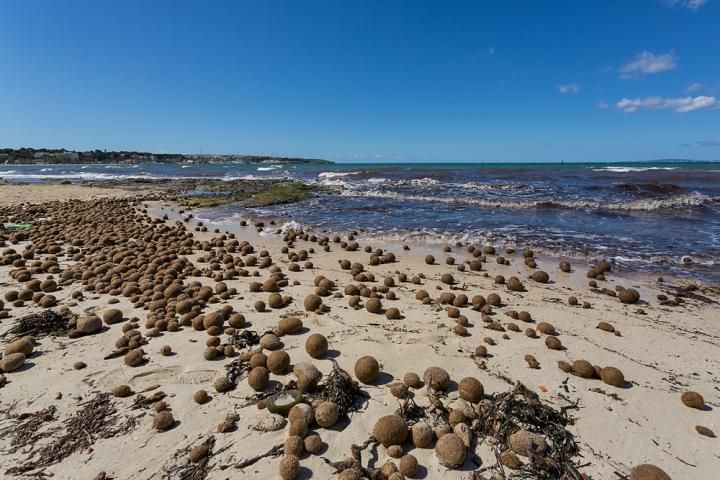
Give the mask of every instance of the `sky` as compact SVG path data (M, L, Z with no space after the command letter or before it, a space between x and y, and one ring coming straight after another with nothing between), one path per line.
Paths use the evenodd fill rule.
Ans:
M319 158L343 162L453 162L630 161L669 158L720 160L720 0L404 1L303 0L209 1L157 0L0 0L0 147L28 147L125 150L177 153L238 153Z

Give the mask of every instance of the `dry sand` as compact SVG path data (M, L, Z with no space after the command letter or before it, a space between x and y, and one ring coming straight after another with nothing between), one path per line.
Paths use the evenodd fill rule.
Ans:
M612 479L641 463L657 464L674 479L716 479L720 470L719 440L699 435L694 428L699 424L720 433L720 306L689 298L679 306L661 306L655 298L663 285L612 276L600 285L614 290L616 285L638 288L642 304L627 305L589 288L584 269L562 274L555 262L539 259L539 268L550 273L551 283L539 284L527 279L529 272L518 253L510 257L512 266L497 265L490 254L482 272L460 272L443 261L450 254L460 263L471 258L464 247L453 247L452 253L434 252L438 264L426 265L422 248L404 252L400 244L389 246L398 261L369 267L362 237L360 251L348 252L331 242L331 252L323 252L317 244L298 240L296 248L316 248L309 258L315 268L289 273L280 236L236 225L217 225L236 234L259 250L266 249L291 280L281 293L292 296L294 303L282 309L258 313L252 307L256 300L267 301L268 293L250 293L249 283L267 278L267 271L258 269L260 277L247 276L225 282L240 293L229 300L208 307L207 312L228 303L247 318L251 330L262 332L275 327L280 316L294 313L301 318L307 331L299 335L285 335L281 340L293 363L311 361L326 374L333 368L331 358L312 360L305 351L304 342L310 333L322 333L329 341L332 359L351 374L357 358L370 354L382 363L382 374L376 384L363 386L371 398L363 408L331 429L314 428L327 446L320 454L302 456L300 478L333 478L335 470L323 460L340 461L349 456L351 444L360 444L371 435L376 420L400 407L387 386L412 371L421 375L428 366L444 367L455 383L468 376L481 380L486 394L509 391L517 380L557 409L577 400L579 408L568 412L576 421L570 428L580 447L580 471L592 479ZM185 457L182 451L214 435L215 445L207 478L278 478L278 458L265 458L242 470L233 465L283 443L288 429L263 433L254 428L268 413L245 401L254 393L243 380L234 391L222 394L212 388L214 379L224 375L227 360L207 361L202 357L208 333L187 328L152 338L144 348L149 362L138 368L126 366L121 358L103 360L122 333L122 323L108 327L105 332L73 339L65 337L43 337L23 369L5 374L8 382L0 391L0 432L17 424L13 416L54 406L58 411L39 445L59 435L49 431L78 410L80 402L125 383L136 392L158 385L166 398L178 425L164 433L153 429L153 409L131 409L134 396L115 400L119 414L137 417L137 426L128 433L95 441L90 450L75 453L43 471L59 479L92 479L101 471L116 479L160 479ZM385 308L398 307L404 318L395 320L348 307L348 298L323 298L330 310L322 314L304 312L303 299L314 290L313 279L320 274L335 281L341 291L353 278L338 266L340 258L362 263L380 281L386 276L425 274L422 284L400 283L394 289L399 299L382 301ZM414 295L423 288L434 298L450 288L439 281L441 274L451 272L467 297L500 293L503 303L492 316L503 324L515 322L523 329L537 325L510 319L503 312L527 310L536 322L550 322L557 330L565 350L549 350L542 335L536 340L519 333L487 330L479 312L466 307L460 310L469 320L469 336L455 336L444 305L423 305ZM126 194L123 190L61 186L4 186L0 186L0 204ZM120 308L126 318L138 317L143 332L147 311L133 307L125 296L117 296L119 304L108 305L111 296L85 292L85 300L73 301L70 294L83 286L76 282L54 293L60 304L78 313ZM621 368L628 383L624 389L565 373L557 367L558 360L588 359L592 364ZM461 468L452 471L440 465L432 448L412 448L408 443L404 450L416 456L421 467L415 478L471 479L477 466L469 458ZM11 446L7 431L0 436L1 472L25 461L27 452L7 453ZM18 317L43 310L32 302L16 308L6 304L11 316L0 322L0 334L10 328ZM492 281L496 274L520 276L527 290L513 293ZM689 389L703 394L707 409L693 410L681 404L680 394ZM22 287L9 274L13 267L0 265L0 298L8 291ZM240 415L236 432L216 433L216 427L231 411ZM364 467L371 461L378 467L390 459L384 447L377 448L377 459L363 451ZM492 337L498 345L488 346L488 359L471 358L484 337ZM157 204L153 211L169 215L168 226L181 216L168 204ZM201 406L191 401L200 387L210 392L211 400ZM494 462L486 444L474 448L486 466ZM608 322L621 332L621 337L595 328L599 321ZM533 354L541 368L528 368L524 355ZM422 405L428 402L426 389L416 391L416 402ZM572 294L593 308L567 305ZM294 375L271 375L271 379L286 384ZM217 234L195 231L196 238L208 240ZM211 277L186 278L212 286ZM164 357L158 352L165 344L175 353ZM80 371L72 368L79 360L88 365ZM198 251L187 257L195 263L203 252ZM60 257L61 268L69 265L67 257ZM25 243L11 246L21 252ZM458 396L452 387L448 397Z

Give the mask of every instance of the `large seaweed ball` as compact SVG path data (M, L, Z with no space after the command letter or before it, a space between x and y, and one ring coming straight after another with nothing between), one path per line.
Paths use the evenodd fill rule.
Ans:
M306 393L314 391L322 377L321 372L313 364L305 362L301 362L294 365L293 372L297 378L297 387L301 392Z
M221 376L215 380L213 385L215 389L218 393L224 393L232 390L233 386L227 377Z
M425 384L429 384L434 390L446 390L448 386L450 381L450 377L447 371L441 367L431 366L426 369L423 375L423 380Z
M412 372L407 372L403 378L403 382L409 387L417 389L421 388L425 385L420 378L416 373Z
M571 267L570 263L566 261L562 261L559 265L559 269L563 272L567 273L571 271Z
M280 477L284 480L295 480L299 474L300 468L300 463L298 457L294 455L290 454L285 454L279 464L279 471Z
M88 315L79 318L76 324L76 328L81 332L87 334L92 334L98 332L102 329L102 321L98 316L94 315Z
M377 298L372 297L374 298L369 298L365 303L366 309L368 312L378 314L382 313L382 305L381 301Z
M21 353L27 357L33 352L34 348L32 337L26 337L22 337L7 344L4 355L6 356L17 353Z
M393 320L400 319L401 315L400 311L398 308L392 307L388 309L387 309L385 313L386 318L389 320Z
M297 317L287 317L278 321L278 330L282 335L299 333L303 328L303 323L301 319Z
M501 296L496 293L492 293L487 296L487 304L498 307L501 306Z
M642 464L637 466L632 469L628 480L672 480L670 476L661 469L660 468L650 464Z
M124 363L131 367L137 367L143 364L145 360L143 356L143 350L139 348L127 352L124 358Z
M425 422L421 421L414 424L411 428L412 441L415 447L419 448L423 448L428 447L431 443L433 439L433 431L429 425Z
M454 284L454 278L451 274L447 273L446 273L442 275L440 281L445 284L450 285Z
M304 449L311 454L315 454L319 452L322 448L322 442L321 437L317 434L311 434L304 438Z
M579 304L578 298L574 296L570 296L568 299L568 304L572 306L575 306Z
M284 302L282 296L278 293L273 293L269 296L268 301L268 305L270 308L277 309L281 308L284 306Z
M401 474L407 477L413 477L417 472L418 467L418 463L417 458L410 454L406 454L400 458L399 466L399 470Z
M625 381L623 373L618 369L614 367L605 367L600 370L600 377L603 382L609 385L617 387L621 387L624 385Z
M230 316L228 320L228 323L231 327L236 328L241 328L245 326L246 321L245 317L241 314L239 313L235 313Z
M283 453L288 454L298 456L298 457L302 455L305 449L304 445L304 441L303 437L296 435L291 435L286 438L283 447Z
M549 280L549 276L546 272L542 271L536 271L531 275L531 279L539 283L547 283Z
M508 436L508 443L512 451L519 455L527 456L531 449L537 453L543 453L549 449L545 439L542 435L530 432L526 430L519 430Z
M430 255L427 255L425 258L425 263L429 265L431 265L435 263L435 259L434 256Z
M486 347L483 345L480 345L476 346L474 354L478 357L486 357L488 352Z
M331 401L325 401L316 406L314 415L316 423L323 428L331 428L337 423L340 413L338 405Z
M209 400L209 396L206 390L201 389L197 391L196 391L193 397L193 399L196 403L200 404L204 404L205 403Z
M688 391L681 394L681 399L682 403L688 407L701 410L704 409L705 405L704 399L702 395L696 392L692 391Z
M103 313L103 320L105 324L110 325L120 323L123 319L123 315L121 311L117 309L109 309Z
M519 312L518 313L518 319L524 322L531 322L533 321L532 317L530 313L526 311L521 311Z
M267 386L269 379L269 372L267 368L263 367L257 367L252 369L248 375L248 385L256 391L261 391Z
M473 377L466 377L459 382L458 387L459 394L462 399L472 403L477 403L483 398L484 392L484 388L481 382L477 379Z
M166 410L162 411L157 413L154 419L153 424L155 428L159 431L163 431L167 430L173 426L174 422L173 414Z
M380 418L376 423L373 430L374 437L386 448L392 445L401 445L406 441L408 434L408 427L404 419L397 415L388 415Z
M319 309L322 304L322 300L320 296L312 294L306 297L304 301L304 307L306 311L315 311Z
M16 370L22 366L25 362L26 358L23 353L12 353L10 354L5 354L0 361L0 369L4 372L10 372Z
M318 333L314 333L309 336L306 341L305 346L306 352L313 358L321 358L327 353L328 349L328 342L325 336Z
M513 276L507 280L507 290L517 292L521 292L525 289L522 283L517 277Z
M286 372L289 366L290 362L290 358L287 352L283 350L278 350L269 354L267 358L267 369L272 373L278 375Z
M380 366L377 360L371 356L364 356L357 360L354 368L355 376L363 383L368 384L373 382L378 377L380 370Z
M558 368L563 371L567 373L569 373L573 372L573 368L571 364L566 361L562 360L561 360L559 361L558 362Z
M552 350L561 350L562 348L562 344L560 340L556 337L554 336L548 336L545 340L546 347Z
M573 371L576 374L584 378L590 378L594 377L596 372L594 368L590 362L583 360L575 360L572 365Z
M464 443L460 437L454 433L448 433L439 438L436 444L435 453L440 464L449 468L456 468L460 466L464 463L466 455L466 448Z
M546 335L555 335L556 331L553 325L549 323L545 322L540 322L537 326L537 330L542 333Z
M124 384L116 386L112 390L112 395L119 398L129 397L132 393L132 389L128 385Z
M632 288L627 288L618 292L618 297L621 302L625 304L633 304L637 302L640 298L639 292Z

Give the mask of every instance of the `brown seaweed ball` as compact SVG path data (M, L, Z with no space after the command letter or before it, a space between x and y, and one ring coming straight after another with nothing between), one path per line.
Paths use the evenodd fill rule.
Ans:
M562 261L559 265L559 269L563 272L567 273L571 271L571 265L570 263L566 261Z
M480 357L486 357L488 352L486 347L483 345L477 345L475 349L475 356Z
M388 320L395 320L400 319L401 316L399 308L391 307L385 311L385 315Z
M188 454L188 458L191 463L197 463L207 456L209 452L209 448L207 444L202 444L192 448Z
M692 391L688 391L681 394L681 399L682 403L688 407L701 410L705 408L705 404L704 399L702 395L696 392Z
M272 333L265 333L260 339L259 345L263 348L269 350L276 350L282 347L282 343L276 335Z
M143 356L144 353L142 349L138 348L127 353L124 357L124 363L131 367L137 367L143 364L145 360Z
M340 413L338 405L331 401L325 401L316 406L314 415L316 423L323 428L331 428L337 423Z
M299 474L300 468L300 463L298 457L294 455L290 454L285 454L279 464L279 471L280 477L284 480L295 480Z
M449 468L456 468L460 466L464 463L466 455L466 449L465 445L460 437L453 433L448 433L439 438L436 444L435 451L437 457L440 464Z
M546 272L542 271L536 271L531 275L531 279L539 283L548 283L549 279L549 275Z
M213 385L215 389L218 393L224 393L229 391L233 389L233 385L227 377L221 376L215 380ZM261 368L263 367L258 367Z
M217 348L210 346L205 349L203 353L203 357L207 360L213 360L217 358L219 354Z
M123 319L123 315L121 311L117 309L109 309L103 313L103 320L105 324L110 325L120 323Z
M240 313L236 313L232 315L231 315L229 319L228 318L228 323L231 327L236 328L241 328L245 326L246 321L245 317L241 314Z
M555 350L561 350L562 348L562 344L560 340L556 337L554 336L549 336L545 338L545 343L548 349Z
M695 428L696 432L700 434L701 435L711 438L716 438L716 436L714 432L709 428L704 426L697 425Z
M454 284L454 278L451 274L447 273L446 273L442 275L440 280L443 284L452 285Z
M501 299L500 295L499 295L495 293L492 293L487 296L487 304L492 305L490 306L500 307L502 302Z
M366 309L368 312L378 314L382 312L382 305L381 301L377 298L369 298L365 303Z
M484 388L481 382L477 379L473 377L466 377L461 380L458 385L459 396L463 399L471 403L477 403L483 398L484 392Z
M574 296L570 296L568 299L568 304L572 306L575 306L579 304L578 298Z
M318 333L314 333L309 336L306 341L305 346L306 352L313 358L321 358L327 353L328 349L328 342L325 336Z
M615 331L614 327L610 324L607 322L602 321L597 324L596 328L611 333Z
M412 372L407 372L403 378L403 382L409 387L416 389L422 388L425 385L417 374Z
M584 378L590 378L594 377L596 373L594 368L591 363L584 360L575 360L572 365L573 371L576 374Z
M618 292L618 297L620 301L624 304L633 304L637 302L640 298L639 292L632 288L627 288Z
M545 322L540 322L537 326L537 330L542 333L546 335L555 335L556 331L553 325L549 323Z
M425 263L429 265L431 265L435 263L435 259L434 256L430 255L427 255L425 258Z
M558 361L558 368L563 371L567 373L569 373L573 372L573 369L571 364L566 361L562 360Z
M172 354L172 350L170 346L166 345L165 345L161 347L160 351L161 355L166 356L168 356Z
M452 330L454 334L463 337L470 335L466 327L460 324L456 324L453 328Z
M173 426L174 422L173 414L166 410L162 411L157 413L154 419L153 424L155 428L159 431L163 431L167 430Z
M269 379L269 372L267 368L263 367L257 367L252 369L248 375L248 385L256 391L261 391L267 386Z
M671 480L671 477L660 468L650 464L642 464L637 466L632 469L628 480Z
M408 427L404 419L397 415L388 415L380 418L376 423L373 430L374 437L386 448L392 445L402 445L408 437Z
M94 315L81 316L83 317L78 318L76 325L77 330L83 333L88 334L92 334L98 332L102 329L102 321L98 316Z
M313 364L305 362L301 362L294 365L293 372L297 378L297 386L300 391L304 393L312 392L317 386L322 377L321 372Z
M373 382L378 376L380 371L380 367L378 362L373 356L364 356L357 360L354 368L355 376L363 383L368 384Z
M25 336L27 337L22 337L7 344L4 355L7 356L16 353L21 353L27 357L33 352L34 348L32 337Z
M433 431L427 423L421 421L416 423L411 427L412 441L414 446L418 448L424 448L430 445L432 441L433 437Z
M312 294L306 297L304 301L304 307L306 311L315 311L319 309L322 304L322 300L320 296Z
M269 371L274 374L278 375L286 372L289 366L290 362L290 358L287 352L283 350L278 350L271 353L267 358L266 364Z
M284 306L284 302L282 296L277 293L273 293L269 296L268 301L268 305L270 308L277 309L281 308Z
M521 292L524 290L524 286L520 280L516 277L514 276L509 278L506 285L508 290L511 291L517 292Z
M532 317L530 313L526 311L521 311L519 312L518 313L518 319L524 322L531 322L533 321Z
M303 323L301 319L297 317L287 317L278 321L278 330L282 335L299 333L303 328Z
M201 389L197 391L196 391L194 395L193 394L193 399L195 403L202 404L206 403L209 399L208 391Z
M286 438L284 443L283 450L284 453L300 457L303 453L305 448L304 445L304 441L303 437L296 435L291 435Z
M251 369L260 366L267 367L267 355L261 352L258 352L251 355L249 359L249 365Z
M507 467L513 470L517 470L522 468L522 462L516 454L510 450L506 450L500 454L500 461Z
M115 397L122 398L130 396L132 392L131 388L127 385L126 384L122 384L117 386L112 389L112 395Z
M311 454L315 454L319 452L322 448L322 441L320 436L316 434L312 434L305 437L304 442L304 449Z
M625 381L623 373L618 369L614 367L605 367L600 370L600 377L604 383L613 386L617 387L621 387L624 385Z
M537 453L543 453L549 449L545 439L542 435L530 432L526 430L519 430L508 436L508 443L512 451L519 455L528 456L531 450Z
M433 390L446 390L450 382L450 377L447 371L441 367L431 366L426 369L423 375L423 380L425 384L429 384Z
M254 309L258 312L264 312L266 309L266 305L264 301L260 300L259 300L254 303Z
M412 477L416 475L418 468L418 463L417 458L410 454L406 454L400 458L399 466L399 470L401 474L407 477Z

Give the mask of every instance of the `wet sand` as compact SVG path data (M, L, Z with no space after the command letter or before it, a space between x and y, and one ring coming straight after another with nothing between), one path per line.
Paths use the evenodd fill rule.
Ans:
M369 354L381 363L381 373L371 384L360 384L370 399L358 410L329 429L311 425L325 445L318 454L302 454L298 478L332 478L337 470L325 461L338 462L350 456L351 446L368 440L378 419L394 413L402 403L391 394L390 386L412 371L422 377L426 367L445 368L453 382L441 397L448 406L458 397L457 383L467 376L480 380L487 395L511 391L518 381L555 409L577 404L567 412L575 421L569 427L581 451L574 461L589 479L617 478L643 462L659 466L673 479L712 479L720 469L717 439L698 434L696 425L718 432L720 334L718 297L702 294L685 296L679 306L662 305L656 295L667 295L669 284L619 277L611 272L597 286L614 291L617 285L638 289L640 302L628 305L589 286L585 267L561 273L556 261L537 259L538 269L525 267L521 251L506 256L511 265L497 265L497 255L487 255L481 271L459 271L444 260L451 255L458 265L473 258L464 246L434 252L436 264L425 264L426 250L387 245L397 261L371 266L362 236L357 251L346 251L330 240L328 253L316 242L297 240L292 251L314 248L297 272L289 271L290 259L280 250L287 245L269 224L260 234L252 226L208 225L209 232L195 231L196 220L184 224L198 242L219 238L216 227L252 244L256 254L263 249L289 279L280 295L293 297L291 304L259 313L254 307L257 300L268 302L269 292L251 292L251 282L262 282L269 277L268 269L247 265L248 276L223 281L238 293L204 306L203 315L229 305L248 320L244 329L262 333L275 328L280 317L295 316L302 320L303 332L279 337L292 365L310 361L327 377L335 362L352 375L357 359ZM105 471L110 478L174 478L175 466L187 463L185 450L215 437L206 478L278 478L279 456L263 458L242 469L237 464L284 443L290 426L264 433L256 428L269 414L256 406L256 393L244 379L231 392L218 393L212 385L237 356L208 361L203 357L209 333L187 326L148 337L147 312L124 295L84 291L83 298L72 299L73 292L84 290L83 282L75 281L53 292L58 308L67 307L76 314L103 313L112 307L120 310L125 320L93 335L42 337L22 368L4 374L8 383L0 389L1 431L18 427L18 415L55 407L54 417L43 425L35 449L61 434L63 422L78 411L82 402L124 383L147 397L161 390L176 422L169 430L159 431L152 425L157 414L153 408L132 408L137 395L113 399L118 415L136 419L133 429L107 438L94 438L91 445L44 469L56 478L89 479ZM414 478L472 478L474 470L496 463L488 443L472 443L469 454L460 468L449 469L441 465L433 448L415 448L405 441L403 451L416 457L420 467ZM137 196L137 192L73 186L9 186L0 186L0 207L26 200L88 199L106 196ZM443 291L472 296L499 293L502 306L492 308L491 319L505 327L505 332L488 329L481 312L464 305L458 309L468 320L466 337L457 335L447 306L436 301ZM402 318L395 320L348 305L349 295L335 295L351 283L379 287L386 276L394 277L396 300L381 298L383 309L398 308ZM147 361L139 367L126 366L122 356L105 360L133 316L148 343L142 346ZM627 380L621 388L608 385L598 378L585 378L559 370L557 362L582 359L602 367L617 367ZM322 300L327 312L307 312L302 301L316 290L314 279L322 274L338 287ZM31 300L18 307L4 301L10 317L0 320L0 334L11 328L16 319L45 310ZM0 464L3 472L28 460L28 448L10 453L12 435L0 433L0 447L6 452ZM184 216L170 202L147 202L149 215L169 218L154 227L171 226ZM563 349L548 349L544 333L530 339L522 332L543 322L552 324ZM317 360L307 354L304 341L313 333L323 334L329 342L329 354ZM3 264L0 268L0 297L24 286L9 274L17 267ZM338 261L361 262L376 281L356 282ZM363 467L379 467L392 459L381 445L372 456L369 449L362 452ZM517 293L493 282L497 274L519 277L526 289ZM680 395L688 390L702 393L706 407L697 410L683 405ZM182 255L193 265L204 269L209 247ZM231 412L238 415L236 431L217 433L217 427ZM191 274L183 279L183 286L195 281L215 289L217 281L210 277ZM292 373L272 374L267 388L296 379ZM550 283L539 283L527 278L535 269L548 272ZM528 323L508 317L511 310L530 312L533 321ZM430 403L428 388L414 390L417 405ZM199 388L209 392L210 401L197 405L192 397ZM75 264L66 253L58 256L60 272ZM423 274L420 284L398 281L401 272L410 277ZM601 320L616 328L618 335L595 328ZM426 305L415 298L424 289L434 301ZM23 252L28 241L2 246ZM488 348L485 359L474 355L479 344ZM447 272L455 277L452 287L440 281ZM540 368L529 368L525 355L535 357ZM507 330L509 322L519 325L521 332ZM169 346L173 355L161 355L161 346ZM80 360L88 366L78 371L72 366ZM568 305L571 295L578 299L579 306ZM31 277L45 280L47 271Z

